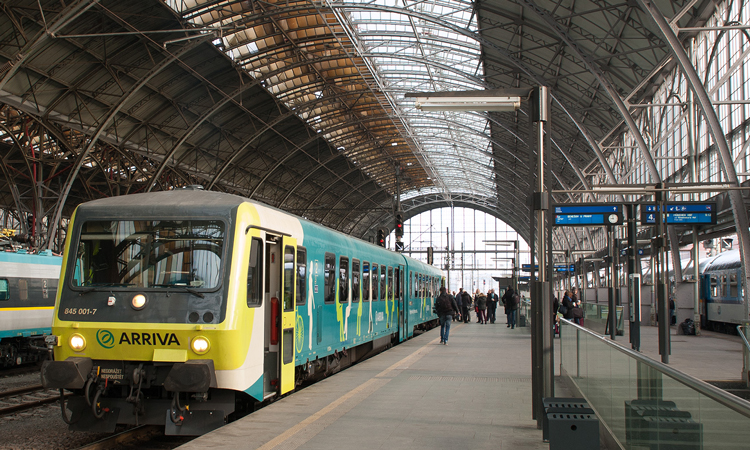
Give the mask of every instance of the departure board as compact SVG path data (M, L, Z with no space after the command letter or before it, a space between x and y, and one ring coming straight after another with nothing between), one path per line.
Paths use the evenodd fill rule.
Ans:
M669 224L678 225L716 224L716 203L704 203L682 202L680 203L667 203L666 208L666 216L665 223ZM657 221L657 205L652 204L641 205L641 223L644 225L655 225Z
M559 226L591 226L614 225L622 224L623 220L623 209L622 205L616 204L580 204L571 206L563 205L556 205L554 208L555 220L554 225Z

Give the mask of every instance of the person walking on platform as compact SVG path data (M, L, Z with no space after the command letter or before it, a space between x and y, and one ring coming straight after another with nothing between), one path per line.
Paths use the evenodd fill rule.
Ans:
M458 308L459 314L459 315L454 318L455 320L459 321L463 320L461 315L463 310L463 307L462 288L459 288L459 292L455 294L455 300Z
M508 286L502 298L502 301L505 307L505 312L507 319L507 327L514 328L515 324L515 311L518 307L514 308L514 299L517 295L511 286Z
M496 311L498 303L498 296L494 293L494 289L490 289L487 295L487 318L490 323L494 324L496 319Z
M483 324L487 324L487 317L486 313L487 305L487 297L479 291L477 294L476 301L477 309L478 323Z
M471 295L467 291L462 289L462 317L464 323L469 323L470 319L469 309L471 305Z
M448 341L450 328L453 316L459 314L455 299L452 299L450 295L447 294L445 287L440 287L440 294L436 301L436 309L438 314L441 327L440 336L441 340L440 343L446 345Z

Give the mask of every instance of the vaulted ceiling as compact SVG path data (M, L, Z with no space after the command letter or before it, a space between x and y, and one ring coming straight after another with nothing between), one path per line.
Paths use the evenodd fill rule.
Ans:
M422 112L404 94L409 92L549 87L552 98L548 188L579 189L597 177L612 176L602 164L608 153L601 143L628 128L631 117L640 113L629 105L647 100L673 64L669 47L638 1L448 0L303 1L165 0L8 0L0 4L0 146L3 176L0 180L0 205L25 228L33 216L36 235L44 233L44 245L59 246L58 227L80 202L96 198L196 184L253 198L359 237L369 237L378 226L390 226L398 194L407 217L426 208L453 204L472 205L504 219L528 240L529 198L533 190L535 152L527 103L514 113ZM713 10L713 1L651 1L675 27L700 26Z

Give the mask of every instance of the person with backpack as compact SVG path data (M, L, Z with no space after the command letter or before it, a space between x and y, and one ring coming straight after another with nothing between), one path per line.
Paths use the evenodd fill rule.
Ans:
M458 315L459 311L455 300L448 295L445 287L440 287L440 294L436 300L435 304L441 327L440 334L441 339L440 344L447 345L451 323L454 315Z
M487 305L487 298L482 292L477 292L475 300L477 307L477 311L478 323L483 324L487 324L487 317L486 313Z

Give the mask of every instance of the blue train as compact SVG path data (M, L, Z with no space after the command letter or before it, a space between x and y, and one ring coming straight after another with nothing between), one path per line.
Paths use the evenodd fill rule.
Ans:
M50 334L55 299L62 258L46 251L34 255L23 250L0 252L0 367L9 367L37 361L47 356L44 340L45 336Z
M701 314L702 318L702 327L711 330L734 334L738 325L749 321L745 314L743 299L742 270L739 250L731 250L717 255L699 264L700 282L700 296L702 304Z
M437 319L432 311L434 298L444 281L439 269L239 196L194 188L100 199L78 206L68 231L50 344L54 349L54 361L46 361L41 369L44 386L74 392L63 408L63 418L75 430L113 431L117 424L164 424L167 435L195 435L205 433L258 404L288 394L303 382L322 378L410 337L418 330L436 326Z

